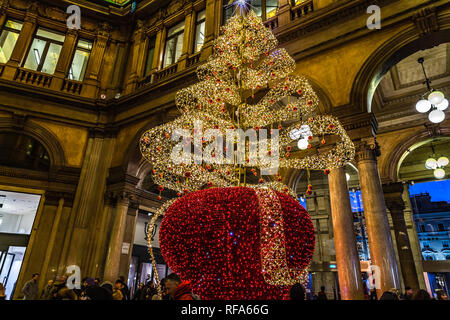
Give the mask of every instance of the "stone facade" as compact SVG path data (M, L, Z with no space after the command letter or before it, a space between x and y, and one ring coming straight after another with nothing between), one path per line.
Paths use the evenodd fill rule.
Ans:
M68 1L1 0L0 5L0 27L9 19L23 21L23 26L9 60L0 66L0 132L14 132L31 136L40 142L49 153L51 166L47 172L0 166L0 188L43 194L18 281L19 289L34 271L42 274L40 285L57 274L62 274L68 264L80 265L83 274L113 280L120 275L128 275L131 253L122 253L122 242L132 242L138 207L157 208L160 204L155 194L141 188L142 182L152 168L140 158L138 139L145 130L170 120L178 114L173 102L176 91L196 81L195 70L212 52L213 39L219 34L222 21L222 0L172 1L165 7L158 8L150 1L142 0L133 15L128 7L105 7L83 0L75 1L82 6L81 30L67 30L66 23ZM408 123L408 128L388 127L379 132L377 119L392 111L371 112L371 98L377 82L394 63L414 52L449 40L450 30L450 4L444 0L431 1L409 0L384 1L348 0L343 1L315 0L296 5L287 0L279 0L278 14L264 23L272 28L280 43L297 61L297 73L309 78L322 101L321 111L337 115L359 149L354 166L358 168L368 223L370 248L376 262L387 258L387 264L381 263L384 290L402 284L402 268L408 268L396 251L396 231L388 214L382 184L398 182L396 168L402 154L418 137L427 137L431 133L421 125L421 118ZM363 296L357 279L339 269L338 253L353 249L354 237L339 235L340 243L334 243L338 230L333 230L333 225L344 225L349 222L337 211L350 209L333 205L333 199L343 199L336 188L330 191L326 178L317 178L314 196L307 199L307 205L315 225L317 245L311 268L316 292L322 284L335 284L335 272L329 266L337 261L342 298L358 299ZM26 69L22 66L38 26L66 34L54 75ZM176 64L161 68L167 29L179 21L185 21L184 39L181 56ZM83 81L75 81L67 78L76 43L79 38L91 40L93 45ZM414 260L421 288L418 248L408 208L395 211L406 224L412 251L408 256ZM200 52L193 52L195 14L206 8L205 40ZM366 27L367 5L377 3L383 12L382 30L370 30ZM154 35L156 39L150 75L144 75L150 38ZM301 172L290 171L283 174L286 183L302 192L298 183ZM443 135L449 135L450 124L449 120L433 128ZM338 185L345 188L347 184L342 173L335 176ZM359 269L359 261L352 260L352 265ZM393 270L394 276L389 276L387 270Z

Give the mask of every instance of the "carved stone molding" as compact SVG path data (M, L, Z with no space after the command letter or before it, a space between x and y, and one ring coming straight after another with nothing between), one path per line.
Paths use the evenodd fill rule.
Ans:
M425 8L414 14L412 18L414 23L416 27L420 32L420 36L424 36L432 33L439 30L439 27L437 15L435 7L428 7L430 8Z
M104 22L100 22L98 25L97 37L109 38L111 34L113 28L112 27L108 22L102 21Z
M60 199L64 199L64 203L63 206L66 207L72 207L73 203L74 194L72 193L61 192L55 191L46 191L45 196L45 201L44 205L49 205L58 206L59 204Z
M0 15L4 15L6 13L9 6L9 0L0 0Z
M371 139L367 139L363 140L355 145L356 149L355 159L356 161L357 162L370 160L368 161L376 161L378 156L380 155L380 149L378 144L375 138L369 138Z

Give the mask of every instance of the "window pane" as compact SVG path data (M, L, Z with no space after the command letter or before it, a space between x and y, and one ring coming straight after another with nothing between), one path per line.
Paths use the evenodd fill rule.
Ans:
M232 17L234 12L234 6L225 6L223 12L223 24L225 24L226 23L228 19ZM225 4L229 3L227 2L229 1L225 1Z
M51 74L53 74L55 70L59 57L62 46L58 44L52 43L51 43L45 59L44 65L43 66L41 72Z
M65 35L49 31L39 28L37 32L36 33L37 36L43 37L51 40L60 42L64 42L65 36Z
M81 81L85 78L84 77L87 66L89 60L90 52L88 52L77 49L75 53L69 73L68 78L72 80Z
M204 10L197 13L197 22L201 22L200 21L205 19L206 17L206 10Z
M46 41L38 39L34 39L27 57L24 67L28 69L35 70L37 70L43 56L44 50L46 45Z
M204 42L205 24L205 21L203 21L203 22L197 25L196 28L196 35L195 40L196 38L195 47L195 52L199 52L202 47Z
M182 53L183 43L184 34L180 34L177 38L176 47L175 57L175 61L173 61L173 63L177 62L180 57Z
M262 11L262 9L261 0L252 0L251 3L251 7L257 16L261 17Z
M164 61L164 67L168 66L177 62L177 61L181 55L182 51L183 43L183 33L180 34L170 39L169 38L166 44L165 54Z
M276 13L278 6L278 0L266 0L266 16L268 19L273 17L277 14Z
M173 56L175 44L176 39L174 38L172 38L167 41L165 50L164 61L164 67L168 66L172 64L174 60L174 56Z
M155 47L156 37L152 37L149 41L149 46L147 56L145 73L144 76L150 75L149 74L152 68L153 59L154 55Z
M5 63L9 60L16 43L19 33L11 32L13 31L3 30L0 36L0 63Z
M18 21L9 20L5 23L5 27L6 27L19 31L21 31L22 27L23 27L23 23Z
M172 27L168 30L167 37L169 37L179 32L184 31L184 21L183 21L178 24Z
M77 47L87 50L92 50L92 42L88 40L80 39L78 42Z

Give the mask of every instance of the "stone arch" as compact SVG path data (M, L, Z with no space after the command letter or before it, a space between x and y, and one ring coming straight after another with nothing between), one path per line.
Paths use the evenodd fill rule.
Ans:
M167 110L167 114L163 111L159 114L154 116L143 126L137 131L127 148L126 155L123 160L122 165L126 173L137 177L142 180L151 169L151 166L142 156L139 149L139 140L142 134L146 131L157 126L172 120L173 114ZM176 110L173 111L177 112Z
M371 104L374 93L383 76L396 64L405 58L418 51L428 49L443 43L449 42L450 36L450 22L440 24L440 30L421 37L417 29L413 24L387 41L375 51L372 54L363 65L355 78L351 93L350 100L351 105L358 106L358 109L363 112L371 112Z
M429 141L436 136L450 136L450 127L437 127L437 130L433 132L427 129L425 129L406 138L400 142L393 152L389 154L387 161L388 166L386 172L387 172L389 181L393 182L397 182L399 178L398 175L401 164L405 157L406 152L413 146L419 147L421 145L420 143Z
M50 161L50 169L53 170L58 169L65 166L65 158L64 151L56 136L52 133L43 127L33 122L22 119L23 121L17 119L11 118L0 118L0 132L8 132L20 134L29 136L33 138L42 144L47 151L49 155Z

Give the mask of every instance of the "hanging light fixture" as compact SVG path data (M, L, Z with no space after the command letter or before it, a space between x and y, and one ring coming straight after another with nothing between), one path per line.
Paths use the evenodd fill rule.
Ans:
M444 178L446 174L444 169L443 168L449 164L449 160L447 157L443 156L439 157L436 161L435 156L435 150L433 145L431 142L432 156L427 159L425 163L425 167L430 170L434 170L433 173L436 179L440 179Z
M429 112L428 117L431 122L435 123L439 123L445 120L445 115L444 111L448 108L449 103L442 92L435 90L431 87L431 80L427 76L424 66L424 58L422 57L417 60L421 65L425 78L425 82L428 90L416 104L416 110L421 113L425 113ZM427 98L424 97L428 94Z

